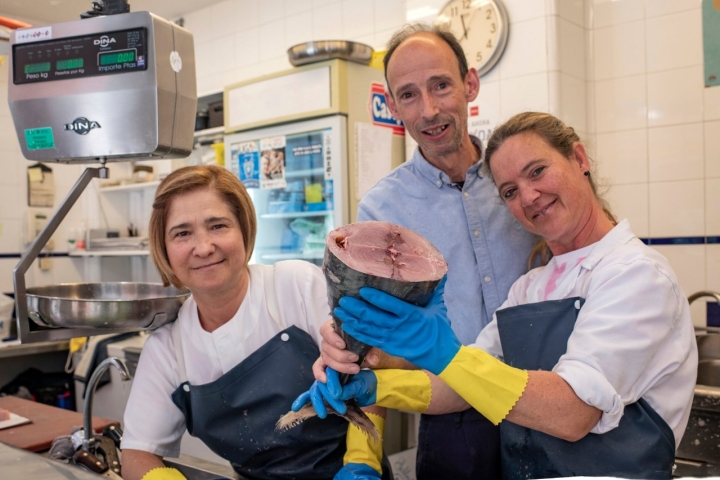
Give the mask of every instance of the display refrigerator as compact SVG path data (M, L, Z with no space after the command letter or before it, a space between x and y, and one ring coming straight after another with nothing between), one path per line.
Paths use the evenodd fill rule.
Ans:
M271 263L286 259L303 259L318 264L322 263L326 235L334 228L355 220L358 201L373 182L401 163L404 158L404 131L401 125L389 116L382 91L383 71L367 66L337 59L305 66L229 86L224 89L225 119L225 166L241 179L252 199L258 220L258 231L251 263Z

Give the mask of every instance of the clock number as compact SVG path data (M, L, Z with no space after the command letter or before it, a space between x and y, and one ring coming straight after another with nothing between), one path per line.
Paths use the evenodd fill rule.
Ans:
M488 8L486 16L487 21L492 19L492 12L493 14L492 8Z
M452 8L451 6L450 13L452 17L454 17L458 15L459 11L458 12L458 7L454 6Z
M495 33L496 31L496 25L495 23L491 23L490 33Z
M492 39L489 39L487 43L486 48L492 48Z
M477 52L476 56L476 60L477 62L481 62L483 58L481 52Z
M471 8L471 0L463 0L463 9L465 9L466 10Z

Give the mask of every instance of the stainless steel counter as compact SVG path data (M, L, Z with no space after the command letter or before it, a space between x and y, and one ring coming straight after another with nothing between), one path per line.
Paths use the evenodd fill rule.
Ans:
M21 344L15 340L11 342L0 342L0 359L20 356L25 355L32 355L36 354L68 350L69 346L69 341L45 342L26 344Z
M2 473L2 478L12 479L35 480L94 480L107 477L82 470L76 466L67 465L40 455L16 448L0 443L0 469Z
M38 480L94 480L108 477L84 470L79 466L65 464L59 461L52 460L44 455L31 452L0 443L0 478L7 479ZM180 458L171 458L165 459L166 465L178 469L190 480L214 480L221 479L236 480L241 478L230 467L217 464L193 457L181 454Z

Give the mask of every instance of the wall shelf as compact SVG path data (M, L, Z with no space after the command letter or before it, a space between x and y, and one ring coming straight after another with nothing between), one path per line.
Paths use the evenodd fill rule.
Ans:
M224 134L224 126L220 126L216 127L200 130L194 131L194 138L209 136L220 134Z
M300 170L288 171L286 168L285 172L285 178L303 177L317 175L324 175L324 168L321 167L319 168Z
M160 183L160 181L152 181L148 182L143 182L133 183L122 185L101 187L98 189L102 192L112 192L123 191L140 190L152 188L156 188Z
M102 256L149 256L149 250L121 249L115 250L75 250L67 253L71 257L79 257Z
M324 258L324 249L319 249L306 252L286 252L270 253L260 254L259 257L263 260L270 260L274 261L283 260L297 259L308 260L318 260Z
M333 214L335 212L326 210L324 211L318 211L296 212L273 213L267 214L263 214L259 215L259 218L264 219L281 219L290 218L311 217L324 216Z

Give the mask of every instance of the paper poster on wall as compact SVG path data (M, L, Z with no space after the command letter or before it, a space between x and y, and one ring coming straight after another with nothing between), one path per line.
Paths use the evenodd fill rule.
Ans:
M326 180L331 180L333 175L332 162L332 153L333 147L332 142L331 131L327 130L323 132L323 145L324 167L324 175Z
M357 181L356 200L361 200L365 193L392 170L392 130L370 124L357 122L356 127L355 145L356 153L356 177Z
M500 113L499 91L491 86L481 85L477 98L468 104L468 133L473 136L478 138L485 144L488 140L495 126L498 125L501 118Z
M704 79L706 88L720 85L720 0L703 0L702 7L703 37L704 63Z
M257 142L251 141L231 145L231 171L239 178L246 188L260 188L259 148Z
M28 180L28 206L35 207L52 207L54 203L54 193L55 195L53 173L51 168L39 163L27 168Z
M285 155L286 140L285 136L278 136L260 140L260 175L261 183L260 185L262 189L268 189L285 188L287 184L285 177L286 160Z

